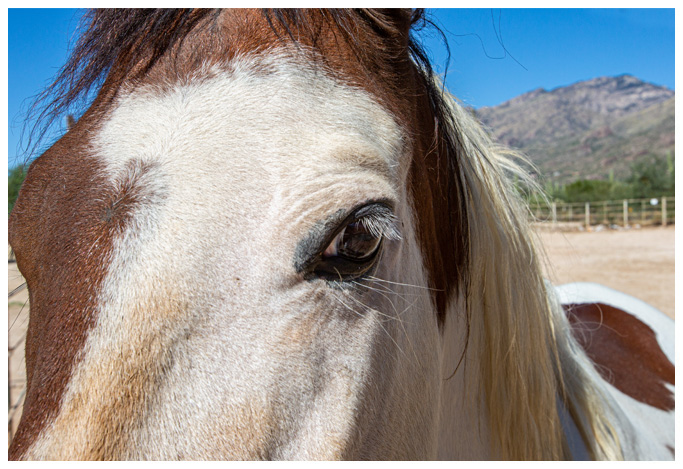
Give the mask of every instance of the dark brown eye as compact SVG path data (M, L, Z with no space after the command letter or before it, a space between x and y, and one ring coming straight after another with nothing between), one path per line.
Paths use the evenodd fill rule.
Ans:
M329 258L339 256L350 260L361 261L368 259L376 253L380 245L381 237L371 232L362 219L348 224L332 241L323 254L323 258Z
M307 280L321 279L334 282L342 282L353 281L371 273L380 260L385 242L395 242L401 239L397 226L398 222L390 207L382 202L371 202L356 209L352 212L345 214L343 212L334 214L328 222L311 230L311 234L302 240L297 247L294 268Z

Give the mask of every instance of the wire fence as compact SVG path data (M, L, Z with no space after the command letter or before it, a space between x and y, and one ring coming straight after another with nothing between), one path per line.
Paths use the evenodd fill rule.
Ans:
M535 222L556 225L561 223L572 224L588 229L593 226L601 225L612 227L649 226L655 225L666 226L675 223L675 197L661 197L646 199L628 199L613 201L606 201L579 203L573 203L553 202L549 204L530 204L530 210Z

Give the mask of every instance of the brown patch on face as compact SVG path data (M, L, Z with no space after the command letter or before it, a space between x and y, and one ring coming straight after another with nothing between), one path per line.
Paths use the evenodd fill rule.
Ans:
M159 288L154 294L144 298L141 303L126 309L124 317L118 319L114 327L123 332L115 337L95 331L98 349L95 354L84 357L88 361L78 370L77 381L69 389L70 399L61 406L59 415L53 425L52 440L58 440L58 458L100 460L137 459L144 458L144 454L130 442L145 420L150 403L154 400L158 389L163 386L165 374L174 366L174 344L187 340L188 329L183 313L187 310L186 305L179 300L172 289Z
M17 257L17 264L28 284L31 308L26 340L26 359L27 381L26 396L21 423L9 449L10 459L20 459L49 421L54 418L60 406L61 400L89 331L96 321L98 296L105 276L115 237L122 233L136 200L134 180L124 178L121 184L113 187L106 177L100 162L88 153L87 134L94 129L86 127L93 117L91 111L66 135L32 164L9 222L9 238Z
M675 367L661 350L653 330L634 316L612 306L599 304L574 304L564 305L575 337L595 364L596 368L603 378L625 394L638 401L665 411L675 410L674 395L665 387L665 383L674 384L675 376Z
M165 194L157 190L150 190L149 182L144 180L148 173L158 167L158 163L132 159L127 162L123 170L114 182L114 186L104 194L104 211L101 219L117 234L122 234L134 210L142 201L141 193L142 186L147 186L144 190L145 200L160 203Z
M96 313L94 300L104 277L104 268L112 240L102 217L104 208L99 200L101 191L106 184L100 165L95 159L86 157L87 151L84 144L72 134L68 134L31 165L16 205L9 220L9 238L15 252L18 265L28 284L31 307L26 343L27 389L21 423L9 449L9 459L19 459L57 410L74 362L85 341L88 331L93 325Z

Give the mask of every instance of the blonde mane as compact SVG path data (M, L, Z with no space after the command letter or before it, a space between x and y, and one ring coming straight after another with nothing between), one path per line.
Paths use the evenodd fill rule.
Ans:
M450 131L460 134L457 140L461 146L456 157L466 191L470 246L466 304L470 332L467 354L475 354L466 361L465 374L471 408L482 405L488 417L494 458L510 460L552 460L569 458L570 454L562 432L558 404L564 404L574 419L594 459L622 459L619 443L610 425L610 410L596 383L592 365L571 334L568 322L550 286L545 283L540 270L539 247L532 238L529 225L529 213L511 182L511 175L534 185L514 160L523 157L493 143L480 124L449 95Z

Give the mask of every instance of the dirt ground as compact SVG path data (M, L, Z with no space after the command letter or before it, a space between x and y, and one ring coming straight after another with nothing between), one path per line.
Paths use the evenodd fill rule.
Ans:
M544 266L546 276L555 284L583 281L596 282L631 295L644 301L659 309L671 317L675 318L674 304L675 300L675 231L673 226L663 228L659 227L624 230L606 230L595 232L563 232L536 230L546 251L548 263Z
M555 284L582 281L597 282L632 295L649 303L674 318L674 282L674 227L614 231L608 230L597 232L552 232L540 230L536 231L545 249L547 256L545 267L546 276ZM21 411L25 378L23 341L28 323L28 291L24 289L11 297L8 304L10 408L9 413L9 432L13 432L17 425ZM23 284L23 280L14 263L8 263L8 291L12 292Z

